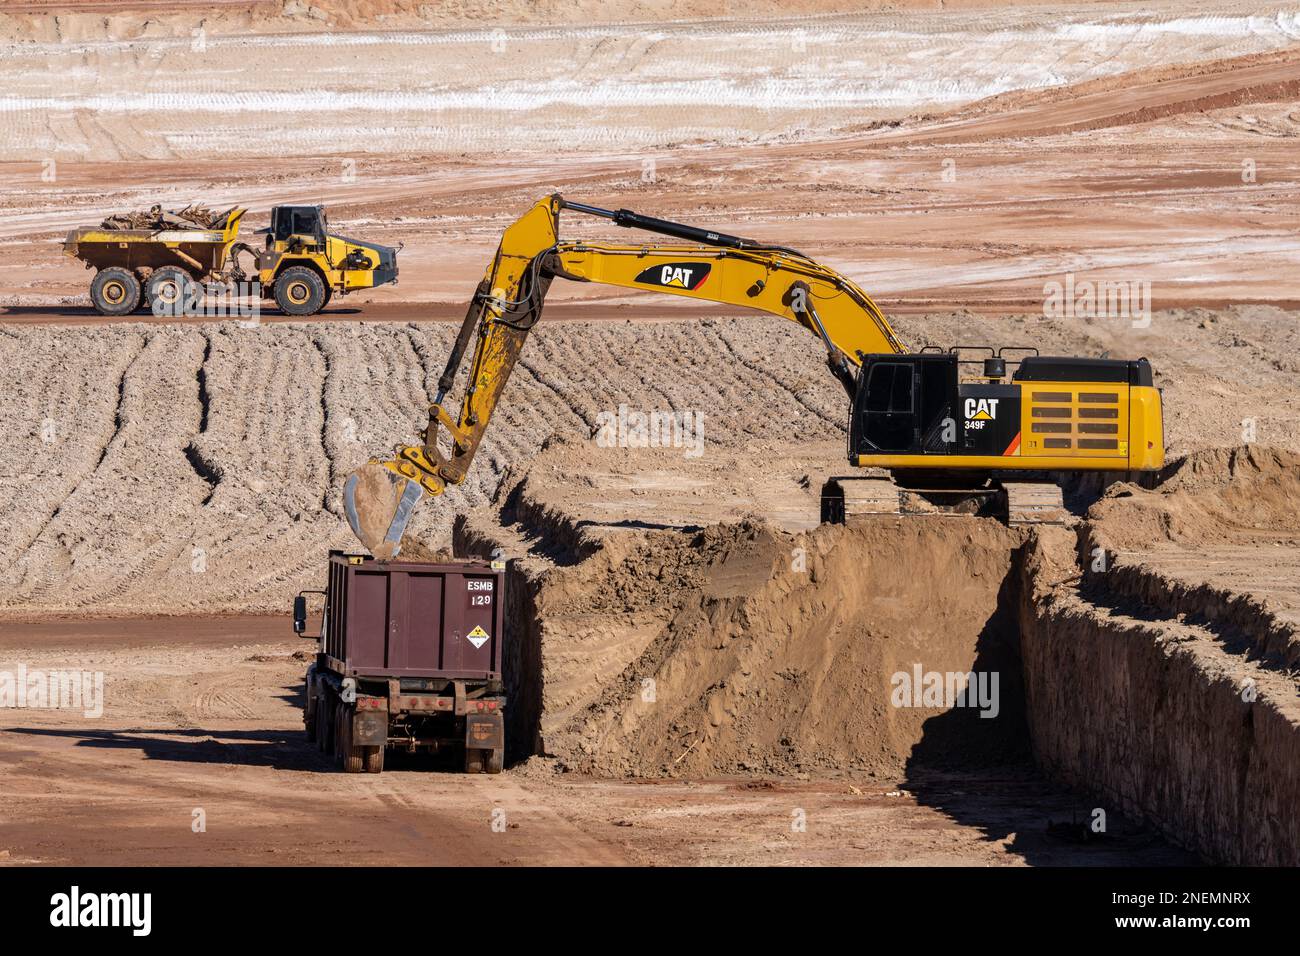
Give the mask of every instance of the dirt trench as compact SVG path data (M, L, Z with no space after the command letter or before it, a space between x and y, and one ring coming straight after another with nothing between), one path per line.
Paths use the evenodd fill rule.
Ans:
M511 732L517 759L542 753L560 768L612 777L749 775L858 776L905 780L931 772L1016 765L1031 756L1050 777L1088 794L1109 814L1143 821L1209 860L1236 863L1300 862L1300 830L1288 808L1300 797L1300 720L1295 673L1296 629L1280 603L1236 592L1223 598L1143 564L1152 555L1178 556L1177 527L1187 541L1278 542L1299 528L1300 462L1285 452L1206 452L1175 464L1157 491L1113 485L1075 528L1012 529L990 519L924 515L792 532L756 518L689 529L596 527L529 488L528 474L505 483L494 507L460 518L454 532L458 554L509 554L514 633ZM952 697L954 677L991 694ZM1129 535L1125 551L1106 535ZM1098 547L1108 559L1094 567Z

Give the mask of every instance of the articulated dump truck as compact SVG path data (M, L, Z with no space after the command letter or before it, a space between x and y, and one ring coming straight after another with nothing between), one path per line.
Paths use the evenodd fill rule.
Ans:
M271 226L257 233L266 237L260 247L238 241L239 229L246 210L237 206L217 215L199 206L172 213L155 206L147 212L107 218L100 226L70 231L64 243L64 254L78 259L96 272L90 284L91 302L100 314L113 317L128 316L143 307L160 316L180 316L196 312L210 282L273 300L284 314L309 317L325 308L333 297L397 281L396 249L328 233L325 211L321 206L276 206L271 211Z

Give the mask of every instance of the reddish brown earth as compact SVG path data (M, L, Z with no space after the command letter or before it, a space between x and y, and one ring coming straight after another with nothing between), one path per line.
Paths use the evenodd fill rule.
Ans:
M559 282L469 481L416 519L422 545L446 548L461 517L463 545L505 544L536 611L520 632L545 650L546 691L533 697L543 754L493 779L398 763L380 778L343 776L304 743L298 707L304 649L277 615L300 587L317 587L324 549L353 546L337 503L341 479L362 460L415 436L465 302L507 224L548 192L792 245L840 269L877 297L909 345L1030 344L1054 354L1148 355L1165 398L1167 446L1194 464L1164 490L1107 493L1087 529L1119 556L1115 575L1088 593L1061 540L1042 599L1104 653L1117 622L1184 663L1192 700L1216 679L1258 677L1275 734L1264 744L1233 737L1215 751L1263 775L1253 792L1286 801L1294 731L1296 453L1300 448L1299 162L1295 15L1239 0L1202 5L910 3L839 18L834 0L722 10L738 19L679 23L720 11L688 3L430 5L309 3L17 3L0 12L8 135L0 153L0 360L11 384L1 391L0 668L70 666L106 674L105 714L0 710L0 863L58 863L416 863L1167 864L1193 859L1152 835L1162 830L1215 859L1275 859L1297 846L1286 818L1269 835L1228 812L1249 805L1226 774L1196 833L1160 778L1106 780L1109 840L1084 846L1048 835L1048 823L1086 817L1099 801L1046 781L1002 734L987 765L942 770L922 759L948 714L889 713L879 699L888 671L915 656L960 666L982 651L983 622L1005 611L1016 535L996 525L816 529L819 479L843 466L843 399L810 338L784 321ZM251 206L246 231L263 226L273 203L324 202L337 231L403 247L400 284L336 301L316 322L133 324L105 324L87 308L88 272L59 253L63 233L115 211L193 201ZM619 405L705 412L703 456L595 448L595 417ZM1151 322L1043 318L1046 284L1067 275L1150 283ZM1091 754L1095 776L1072 764L1088 741L1042 734L1039 760L1086 788L1103 779L1109 753ZM935 610L927 595L934 566L980 581ZM803 544L835 579L809 583L772 558ZM628 239L626 231L565 215L566 236ZM666 694L658 711L638 710L634 689L651 674ZM1171 751L1197 753L1188 723L1169 729ZM1041 646L1036 681L1072 650ZM527 480L526 513L495 492ZM102 91L145 98L137 110L94 100ZM320 89L361 97L361 106L316 103ZM1111 732L1090 698L1078 720ZM1029 718L1063 721L1039 699ZM488 55L500 24L508 57ZM1169 692L1134 682L1144 700ZM1256 452L1265 468L1234 470Z

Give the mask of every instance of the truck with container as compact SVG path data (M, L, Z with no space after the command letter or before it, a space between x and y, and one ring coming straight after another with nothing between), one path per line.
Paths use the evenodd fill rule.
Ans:
M386 752L463 752L465 772L499 773L503 768L505 691L502 672L505 589L503 561L378 561L374 557L330 551L326 589L298 593L293 605L294 632L318 640L318 652L305 677L304 721L307 734L322 752L331 753L344 772L383 772ZM323 602L319 634L307 635L309 596Z

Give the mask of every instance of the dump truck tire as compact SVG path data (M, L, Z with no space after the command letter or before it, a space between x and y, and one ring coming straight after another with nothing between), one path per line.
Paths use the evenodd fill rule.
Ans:
M308 316L319 312L326 302L326 290L325 283L317 273L307 267L295 266L285 269L275 281L275 299L278 307L286 314L298 316Z
M339 764L345 773L361 773L364 768L364 748L353 745L353 718L355 711L351 705L344 704L338 707L338 723L336 731L336 753Z
M304 722L305 732L308 740L314 743L317 738L320 714L319 698L317 694L317 684L314 674L314 665L309 670L305 678L304 699Z
M139 280L131 271L120 267L108 267L97 272L90 286L90 296L95 309L102 315L118 317L128 315L136 310L140 304L142 292Z
M504 752L503 748L484 749L466 748L465 753L465 773L476 773L497 774L502 772Z
M364 752L364 769L366 773L381 774L384 768L385 747L381 746L370 746L361 748Z
M330 753L333 745L334 713L333 699L327 687L322 685L322 694L318 702L316 718L316 743L321 753Z
M183 316L189 303L196 299L199 294L199 286L189 274L179 267L169 266L157 270L151 275L146 286L145 299L152 313L158 317L176 318Z

